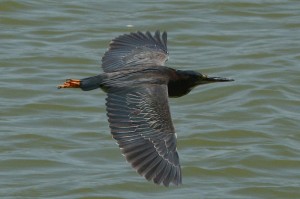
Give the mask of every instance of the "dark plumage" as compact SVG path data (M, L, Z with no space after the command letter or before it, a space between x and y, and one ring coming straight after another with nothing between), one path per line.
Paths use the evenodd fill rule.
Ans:
M176 147L176 136L171 117L168 101L168 97L179 97L187 94L197 85L217 82L234 81L230 79L215 77L208 77L198 72L177 70L164 66L168 58L167 43L167 33L156 31L153 36L149 32L143 33L139 32L121 35L110 42L109 48L102 58L102 67L105 72L99 75L78 80L70 79L57 88L80 88L85 91L100 88L107 92L106 102L108 119L110 126L112 136L117 142L126 159L137 171L141 175L157 184L163 183L166 187L171 183L178 185L182 183L182 177L179 159Z

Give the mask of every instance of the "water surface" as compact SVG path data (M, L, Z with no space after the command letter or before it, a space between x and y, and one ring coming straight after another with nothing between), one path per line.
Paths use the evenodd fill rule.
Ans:
M216 0L160 1L78 1L63 1L5 0L0 2L0 118L0 198L190 198L266 199L300 198L300 107L300 33L299 2L295 0L271 1L246 0L220 1ZM168 65L178 69L191 69L211 75L235 78L235 82L202 86L195 89L188 96L170 100L172 115L178 136L178 148L183 171L183 185L179 187L172 186L167 188L148 182L138 175L123 158L109 131L105 108L105 94L99 90L84 92L74 89L57 91L56 86L68 78L81 78L101 73L100 60L112 38L124 33L158 29L168 31L168 44L170 55Z

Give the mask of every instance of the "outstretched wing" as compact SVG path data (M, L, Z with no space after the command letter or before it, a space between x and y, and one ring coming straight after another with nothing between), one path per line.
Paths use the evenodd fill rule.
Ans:
M126 34L120 36L114 39L110 42L108 51L104 55L102 59L102 67L105 72L110 72L119 70L128 67L133 67L156 66L162 66L166 62L168 58L167 43L167 33L163 31L162 36L159 31L156 31L154 35L147 31L145 34L141 32Z
M176 150L176 137L171 118L168 102L167 85L149 84L144 86L132 87L116 88L108 90L107 104L107 109L111 131L114 139L116 139L121 150L127 160L137 172L148 180L152 180L157 184L163 183L166 187L171 183L177 185L181 183L181 171L178 154Z

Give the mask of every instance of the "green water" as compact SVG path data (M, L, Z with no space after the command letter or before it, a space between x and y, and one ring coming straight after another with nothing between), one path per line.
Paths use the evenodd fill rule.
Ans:
M181 198L272 199L300 198L300 37L300 2L296 0L266 1L251 0L155 1L78 1L65 1L1 0L0 5L0 186L0 198ZM179 69L191 69L211 75L235 78L235 82L206 85L195 89L188 96L170 100L171 111L178 138L178 147L183 173L183 186L165 188L146 181L134 171L122 156L109 131L105 108L105 94L99 90L84 92L74 89L57 91L56 86L68 78L81 78L101 73L100 58L106 50L111 39L124 33L157 29L168 31L168 45L170 56L167 65Z

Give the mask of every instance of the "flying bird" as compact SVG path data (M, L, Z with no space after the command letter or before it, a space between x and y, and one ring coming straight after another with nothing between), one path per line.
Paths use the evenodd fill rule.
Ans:
M196 86L210 83L234 81L231 79L216 77L209 77L196 71L184 70L178 70L165 66L165 62L168 60L167 39L167 33L158 31L152 34L148 31L144 33L138 31L134 33L126 34L117 37L110 42L109 48L102 58L102 66L104 73L91 77L80 79L67 79L63 84L58 86L58 88L80 88L84 91L100 88L107 93L106 103L106 107L109 125L112 136L117 142L122 153L135 170L149 181L167 186L171 183L178 185L182 183L182 173L176 145L177 140L175 130L172 122L168 100L169 97L180 97L186 95Z

